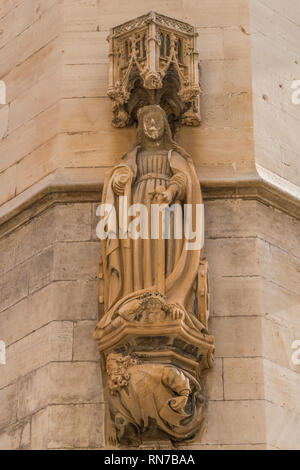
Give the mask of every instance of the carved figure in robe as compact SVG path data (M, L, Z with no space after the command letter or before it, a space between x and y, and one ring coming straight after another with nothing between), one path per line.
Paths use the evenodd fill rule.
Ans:
M196 234L202 241L196 249L186 249L190 240L185 238L184 217L182 217L181 238L175 235L176 228L172 223L173 214L171 212L170 235L168 239L164 239L161 230L157 239L151 239L151 204L180 205L181 209L188 205L192 208L192 215L196 217L196 209L203 208L200 186L191 157L173 140L169 124L165 113L159 105L153 105L140 108L138 115L137 142L133 149L124 155L120 164L111 170L105 180L102 202L118 209L123 205L120 201L126 200L128 207L133 204L142 204L146 206L148 215L147 226L148 237L133 239L128 233L124 238L119 237L119 216L117 212L117 232L115 237L110 237L102 241L103 268L104 274L104 315L97 326L97 338L108 327L119 314L120 307L128 304L128 310L132 309L135 301L151 291L162 295L174 316L182 315L190 325L200 331L206 328L203 313L199 312L199 300L197 293L199 267L201 263L204 234L204 217L201 211L200 233ZM131 220L128 215L127 225Z

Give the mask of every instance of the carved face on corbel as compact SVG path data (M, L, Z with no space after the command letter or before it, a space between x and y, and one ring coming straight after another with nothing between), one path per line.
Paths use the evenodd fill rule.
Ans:
M142 117L143 121L143 127L144 133L148 139L155 141L159 140L163 137L165 129L164 128L164 120L162 114L162 113L157 110L153 109L147 113Z

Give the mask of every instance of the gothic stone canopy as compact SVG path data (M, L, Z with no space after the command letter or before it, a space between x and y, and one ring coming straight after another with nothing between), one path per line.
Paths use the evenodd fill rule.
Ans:
M108 96L113 100L113 117L112 122L115 127L125 127L137 121L137 111L140 107L152 104L158 104L165 110L173 132L178 124L182 124L196 126L200 124L199 97L200 93L199 78L199 65L197 47L197 33L195 28L188 24L151 11L145 15L118 26L112 29L108 38L110 45L110 64Z

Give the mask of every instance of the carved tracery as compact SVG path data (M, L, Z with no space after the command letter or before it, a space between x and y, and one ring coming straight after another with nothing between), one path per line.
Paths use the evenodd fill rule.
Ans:
M108 39L110 44L110 63L109 86L108 94L113 102L113 125L117 127L125 127L137 120L138 103L143 100L144 105L159 104L166 112L170 123L173 128L180 123L194 126L199 125L201 120L200 116L199 95L200 95L197 44L197 33L194 27L180 21L152 12L148 14L112 29Z

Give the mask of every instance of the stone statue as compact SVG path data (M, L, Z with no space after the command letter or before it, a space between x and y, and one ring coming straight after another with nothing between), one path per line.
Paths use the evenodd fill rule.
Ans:
M199 381L202 369L212 366L214 348L213 339L208 333L208 307L207 264L203 257L204 224L202 211L200 211L200 243L190 250L184 225L185 217L176 219L166 238L163 227L163 218L158 219L158 227L153 227L152 208L161 205L168 208L174 204L182 210L188 205L191 209L191 218L196 217L196 209L203 207L200 186L191 157L173 140L166 113L159 105L150 105L141 108L138 113L137 141L135 147L123 157L122 162L107 175L103 192L102 203L117 208L118 216L114 226L107 217L108 232L111 236L102 241L102 253L104 284L104 314L98 324L95 335L104 364L104 383L108 404L106 423L106 439L111 445L142 446L158 441L180 441L192 438L200 428L203 420L202 409L204 400ZM146 219L140 219L140 234L144 229L148 236L135 237L130 231L131 213L121 211L125 200L128 205L142 205L146 210ZM170 222L176 214L170 211ZM124 234L124 226L130 229ZM157 237L151 238L152 231Z
M145 205L149 216L148 225L148 238L133 240L129 237L125 240L113 239L104 240L102 248L103 252L105 287L105 308L107 312L100 326L110 323L117 302L122 299L122 302L134 293L138 292L142 294L151 290L157 291L166 296L168 304L181 307L188 312L194 311L195 298L194 283L197 277L202 250L187 250L186 245L188 241L184 239L184 227L182 227L182 238L176 239L172 233L169 239L151 239L151 204L179 204L183 208L186 203L193 207L203 205L199 182L191 158L172 138L165 112L157 105L140 108L136 145L133 150L124 155L122 163L113 169L106 179L103 196L103 202L120 208L119 197L127 195L128 205L137 204ZM204 224L202 220L201 227L202 232Z

